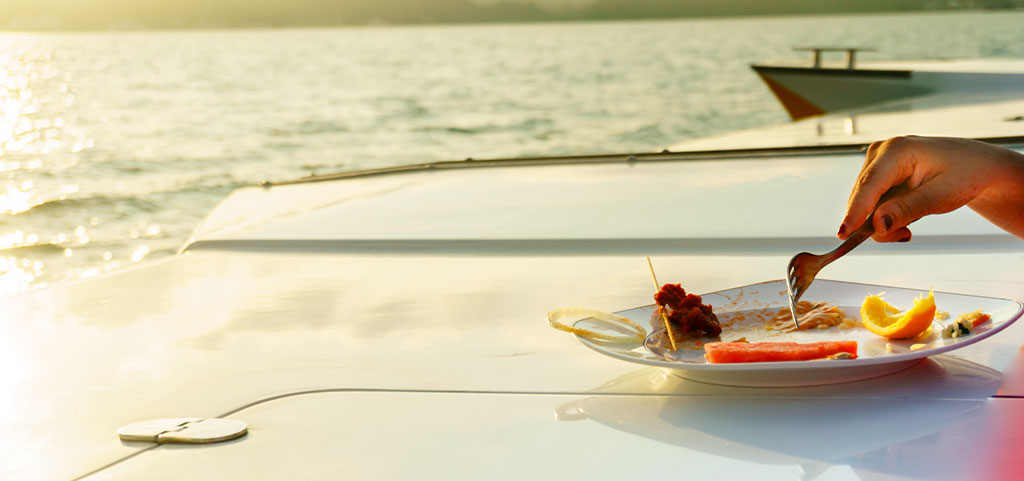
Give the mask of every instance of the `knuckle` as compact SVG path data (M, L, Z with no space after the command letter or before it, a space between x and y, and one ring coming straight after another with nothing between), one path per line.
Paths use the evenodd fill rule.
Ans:
M897 224L902 224L909 220L913 219L914 209L906 199L894 199L892 202L892 213L896 219L894 219Z
M858 177L857 181L857 185L861 190L868 187L875 183L878 176L877 171L869 168L862 172L862 174Z
M882 141L875 141L870 144L867 149L865 154L865 158L861 169L862 171L868 168L869 165L877 158L880 147L881 149Z
M896 136L888 140L887 150L890 150L895 153L900 154L912 148L916 140L910 136Z
M888 140L887 150L891 150L895 153L905 154L907 152L915 148L916 145L919 144L919 137L911 135L895 136Z

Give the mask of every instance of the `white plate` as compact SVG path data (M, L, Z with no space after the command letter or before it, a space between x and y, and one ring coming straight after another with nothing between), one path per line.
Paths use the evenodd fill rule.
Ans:
M1024 305L1014 300L940 292L934 292L937 309L951 314L948 320L935 322L929 336L911 340L888 340L871 333L861 326L845 329L833 328L786 333L749 328L735 330L723 329L721 340L730 341L742 336L751 342L816 342L830 340L854 340L858 342L858 359L718 364L707 363L702 348L683 348L667 357L655 349L649 349L643 344L616 344L577 337L583 344L600 353L622 360L670 369L684 378L708 383L739 386L801 386L840 383L877 377L906 369L922 359L976 343L1002 330L1018 319L1024 311ZM926 290L912 289L817 279L801 300L828 302L841 308L848 317L859 320L860 306L866 295L884 293L885 301L904 310L912 306L914 298L927 294ZM784 308L788 305L784 280L776 280L701 295L705 304L711 305L720 316L732 313ZM942 325L955 319L960 313L978 310L990 314L991 320L977 327L971 335L954 338L941 338ZM615 313L649 327L654 304ZM606 328L599 320L583 319L576 322L577 327L600 329Z

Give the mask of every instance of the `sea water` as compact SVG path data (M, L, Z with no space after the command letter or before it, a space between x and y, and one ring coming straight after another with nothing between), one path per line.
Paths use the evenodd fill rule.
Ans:
M790 47L814 45L875 47L879 52L861 54L862 60L1024 57L1024 12L962 13L702 19L619 22L360 27L317 29L44 33L0 32L0 296L63 280L88 278L174 254L207 213L233 189L245 185L332 172L438 160L653 151L686 139L788 121L784 111L748 67L751 62L810 59Z

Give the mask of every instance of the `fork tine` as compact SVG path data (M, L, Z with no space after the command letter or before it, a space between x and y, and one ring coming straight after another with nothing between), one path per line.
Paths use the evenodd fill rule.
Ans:
M796 314L795 304L809 287L821 269L850 251L874 234L873 223L869 221L864 223L853 232L848 238L832 251L822 255L817 255L806 252L798 253L790 259L787 269L787 292L791 312L798 329L799 325ZM872 219L879 205L885 201L907 190L904 183L891 188L881 196L868 218Z
M799 321L796 314L795 299L792 294L791 290L788 298L790 311L797 329L799 330Z

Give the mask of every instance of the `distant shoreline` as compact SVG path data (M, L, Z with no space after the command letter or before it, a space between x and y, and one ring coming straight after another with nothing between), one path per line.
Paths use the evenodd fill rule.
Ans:
M614 23L636 21L657 21L797 17L860 16L889 15L989 13L994 14L1024 12L1024 5L995 8L933 8L861 11L752 13L716 13L608 17L560 14L539 15L535 18L517 18L505 19L495 18L433 19L389 21L381 18L363 21L343 22L329 22L274 21L243 23L206 21L199 20L174 24L133 21L119 22L103 26L64 26L62 19L45 17L27 18L15 18L0 26L0 34L23 33L75 33L176 31L219 31L262 30L405 27L537 24L542 23Z

